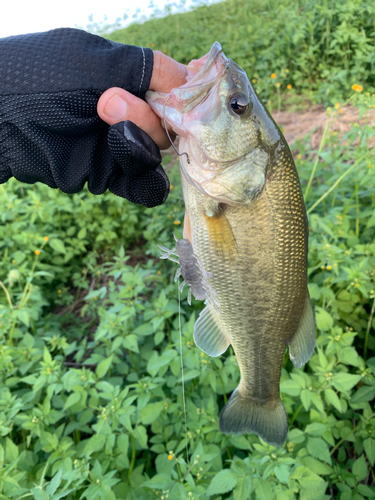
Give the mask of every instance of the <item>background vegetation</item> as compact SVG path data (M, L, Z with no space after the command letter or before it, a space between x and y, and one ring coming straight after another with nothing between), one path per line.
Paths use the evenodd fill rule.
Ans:
M304 93L316 102L332 103L345 99L353 84L360 84L368 90L375 85L375 3L371 0L227 0L216 4L201 7L192 12L170 16L163 19L155 19L140 25L134 24L126 29L111 33L110 38L117 41L146 46L163 51L177 60L187 64L191 59L198 58L208 52L215 40L221 43L226 54L240 65L248 74L263 99L274 99L277 94L284 91L291 95ZM271 79L273 73L277 78Z
M186 304L186 290L182 296L180 320L177 285L173 280L176 265L158 259L158 245L173 246L173 233L181 237L183 203L176 160L170 156L163 158L174 187L165 206L149 210L108 194L96 197L85 191L70 197L41 185L30 186L13 181L1 186L0 265L0 499L70 500L233 499L283 500L374 499L375 425L375 342L372 334L375 327L375 186L373 144L375 133L368 114L375 102L370 86L373 68L374 10L369 1L310 3L281 1L270 4L251 2L227 2L114 33L112 37L128 43L150 43L183 61L203 55L217 38L222 42L227 54L247 69L251 78L258 71L255 86L267 98L286 97L286 83L318 100L343 93L359 108L362 121L342 137L331 131L342 105L333 107L319 150L312 150L308 138L294 146L310 222L309 278L317 325L317 350L306 367L297 371L285 355L281 385L282 397L289 416L289 433L285 446L277 450L254 436L223 436L218 429L218 416L227 398L239 382L239 371L232 350L217 359L206 356L193 344L193 327L203 303ZM180 327L185 384L186 426L181 384ZM269 74L284 74L279 88ZM364 86L362 93L351 89L353 84Z

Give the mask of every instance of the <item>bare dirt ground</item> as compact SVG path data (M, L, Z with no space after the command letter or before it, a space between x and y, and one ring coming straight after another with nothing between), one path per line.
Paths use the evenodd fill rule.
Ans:
M313 149L318 148L322 138L327 118L327 114L325 108L320 105L316 105L302 112L294 112L282 111L273 113L273 117L277 124L282 127L283 132L286 139L294 153L296 141L304 138L311 133L310 142ZM350 106L342 107L342 114L333 109L330 117L328 118L331 122L329 125L331 132L337 132L341 138L351 127L355 122L362 126L366 123L372 123L375 127L375 110L369 110L366 115L360 121L358 110ZM372 142L372 146L375 147L375 138Z

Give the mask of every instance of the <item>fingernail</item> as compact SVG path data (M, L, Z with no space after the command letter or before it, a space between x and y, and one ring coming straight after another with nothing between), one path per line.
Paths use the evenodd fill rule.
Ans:
M123 99L117 94L115 94L109 101L106 106L104 110L104 113L109 117L115 119L119 119L124 118L125 115L128 107L127 102Z

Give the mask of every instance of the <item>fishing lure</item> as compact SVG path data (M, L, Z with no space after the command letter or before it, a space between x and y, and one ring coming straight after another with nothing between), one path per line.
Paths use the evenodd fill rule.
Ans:
M184 279L179 288L181 293L186 283L189 287L188 298L189 305L191 305L191 293L198 300L204 300L214 308L215 312L219 315L220 302L217 297L217 293L209 281L214 276L205 270L203 264L199 258L194 252L191 242L187 238L177 239L175 236L176 245L173 249L168 249L164 246L158 245L162 252L161 259L167 259L177 263L179 267L176 272L175 277L175 282L181 275Z

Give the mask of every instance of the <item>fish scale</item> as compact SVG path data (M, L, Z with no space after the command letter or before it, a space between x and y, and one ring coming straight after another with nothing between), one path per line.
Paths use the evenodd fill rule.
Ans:
M288 431L287 415L280 397L280 377L285 351L289 345L289 356L296 367L301 367L311 357L315 344L315 324L307 286L307 260L308 232L307 219L298 175L288 146L282 134L256 94L243 70L224 55L219 44L215 42L208 56L193 64L200 70L192 80L172 93L165 107L165 95L149 92L146 97L155 112L164 117L180 137L180 150L186 152L190 159L180 158L181 179L186 210L184 237L190 240L194 254L199 258L221 305L216 310L208 300L194 327L194 339L198 347L211 356L220 356L231 343L237 359L241 377L240 383L221 412L220 425L221 432L237 434L255 432L271 445L282 446ZM197 277L203 289L208 289L201 274Z

